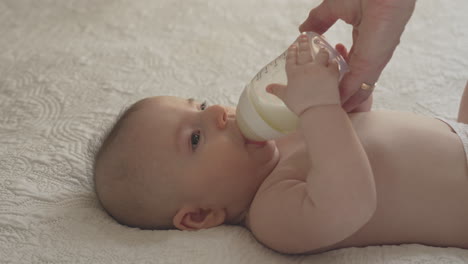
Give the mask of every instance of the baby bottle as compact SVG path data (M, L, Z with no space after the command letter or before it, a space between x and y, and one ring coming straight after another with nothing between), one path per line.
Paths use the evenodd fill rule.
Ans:
M298 123L298 118L280 99L266 91L266 86L272 83L287 84L287 78L285 68L287 50L281 55L261 69L245 87L240 97L237 107L236 113L238 125L243 135L251 141L263 141L276 138L288 133L295 131ZM308 37L312 56L314 59L320 48L324 48L328 51L330 61L335 60L338 64L340 75L340 80L348 70L348 65L341 55L319 34L312 32L304 32Z

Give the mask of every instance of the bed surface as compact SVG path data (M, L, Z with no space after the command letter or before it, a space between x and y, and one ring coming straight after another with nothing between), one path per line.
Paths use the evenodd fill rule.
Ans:
M297 27L318 2L311 0L264 0L260 1L238 0L154 0L127 1L121 0L0 0L0 263L300 263L468 263L468 250L430 247L422 245L379 246L343 249L312 256L290 256L278 254L257 243L250 233L241 227L225 226L197 232L165 231L143 231L119 225L106 214L97 202L93 187L91 170L93 155L100 138L124 107L141 98L154 95L173 95L206 99L210 103L235 105L243 87L258 70L282 52L298 35ZM415 12L390 63L383 73L375 93L374 109L391 109L452 118L456 117L460 97L468 75L468 0L440 1L418 1ZM325 35L333 43L342 42L350 46L350 28L341 22Z

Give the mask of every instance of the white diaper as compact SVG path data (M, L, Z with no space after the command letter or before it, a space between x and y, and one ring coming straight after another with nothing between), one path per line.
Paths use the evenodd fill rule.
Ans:
M455 132L458 135L462 142L464 147L466 157L468 162L468 124L462 123L460 123L454 120L450 120L440 117L435 117L438 119L444 122L450 126Z

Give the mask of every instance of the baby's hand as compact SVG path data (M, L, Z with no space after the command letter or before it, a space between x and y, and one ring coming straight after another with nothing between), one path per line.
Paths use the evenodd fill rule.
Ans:
M314 60L311 54L309 42L306 35L301 35L298 40L298 44L292 44L288 50L286 61L286 71L288 82L287 86L276 84L271 84L267 86L267 92L274 94L282 100L290 110L299 116L307 109L315 106L336 104L341 106L338 84L339 72L337 62L328 63L329 55L325 49L321 49Z

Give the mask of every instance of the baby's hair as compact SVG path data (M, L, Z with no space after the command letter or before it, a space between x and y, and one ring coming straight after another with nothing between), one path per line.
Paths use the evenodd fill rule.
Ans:
M96 166L96 161L98 161L103 152L104 153L114 140L119 132L122 126L131 114L139 110L141 105L142 104L138 104L139 101L134 103L133 104L122 109L116 119L117 120L113 126L105 133L103 138L102 143L97 152L93 168L93 173L95 172Z
M108 148L116 137L121 128L123 124L128 118L132 113L136 112L139 108L138 102L133 103L133 104L122 109L116 119L117 120L114 125L109 128L104 134L104 136L101 141L102 142L95 155L93 166L93 175L95 175L96 169L96 165L102 155Z
M96 179L99 177L97 173L97 168L103 156L109 149L114 142L114 141L121 130L123 125L127 119L131 116L131 114L139 110L141 106L138 101L131 105L126 107L121 110L119 114L116 118L116 122L104 134L100 141L99 146L95 152L92 169L95 191L100 202L102 206L109 215L115 218L115 216L103 205L97 185ZM119 219L115 219L119 222Z
M151 165L153 169L143 170L144 165L137 160L131 159L128 157L136 154L130 154L124 149L129 143L125 138L127 132L135 129L130 126L126 126L133 123L130 119L136 112L141 110L145 104L143 99L122 110L120 114L117 116L115 124L105 133L100 145L95 155L92 168L94 181L95 191L100 202L106 213L116 220L119 223L131 227L138 227L142 229L173 229L172 221L172 217L176 208L175 202L178 200L174 197L176 188L169 178L163 176L170 176L157 161L153 161ZM152 179L160 179L160 181L152 185L153 195L151 202L151 208L144 203L145 198L140 197L142 192L136 189L146 185L143 182L147 175L158 175ZM157 217L153 217L155 212L157 212Z

